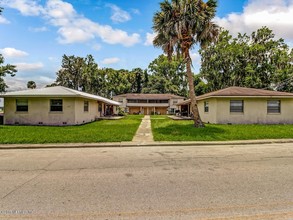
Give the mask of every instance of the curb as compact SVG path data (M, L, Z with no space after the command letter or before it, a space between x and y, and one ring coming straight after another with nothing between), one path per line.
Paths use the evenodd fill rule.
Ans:
M17 149L51 149L74 148L103 148L114 147L118 148L127 147L149 147L172 146L224 146L231 145L235 146L240 145L270 144L285 143L293 143L293 139L273 139L269 140L257 140L235 141L225 141L203 142L183 142L178 141L168 142L122 142L100 143L73 143L51 144L4 144L0 145L0 150Z

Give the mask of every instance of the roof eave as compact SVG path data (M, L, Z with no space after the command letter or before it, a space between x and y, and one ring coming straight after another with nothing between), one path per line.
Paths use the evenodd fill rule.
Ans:
M293 98L293 95L286 95L282 96L278 95L273 95L269 96L271 95L258 96L260 95L256 96L238 96L240 95L235 96L231 95L232 96L210 96L201 98L199 97L198 96L197 100L202 100L212 98Z
M17 95L7 94L2 94L0 97L5 98L14 98L12 97L19 98L17 97L26 98L41 98L45 97L49 98L49 97L53 98L57 97L64 98L81 98L98 101L106 103L106 104L118 106L122 104L114 101L113 102L111 101L112 100L108 101L98 98L90 97L78 94L74 94L62 95L55 94L47 95L49 94L39 95L28 95L22 94Z

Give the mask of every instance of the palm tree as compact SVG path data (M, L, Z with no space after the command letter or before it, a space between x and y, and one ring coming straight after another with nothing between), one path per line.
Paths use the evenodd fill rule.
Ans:
M35 89L36 87L36 83L33 81L28 81L27 84L27 88L31 89Z
M194 80L191 68L192 62L190 56L190 51L198 42L202 48L203 47L217 38L219 31L219 27L211 21L215 15L217 4L217 0L208 0L206 3L201 0L170 0L165 0L159 4L161 11L156 12L153 18L153 29L157 34L153 42L156 47L161 47L170 59L174 51L183 58L186 64L186 68L189 88L189 94L191 101L191 111L194 117L194 127L203 127L204 125L201 120L198 109L194 87Z

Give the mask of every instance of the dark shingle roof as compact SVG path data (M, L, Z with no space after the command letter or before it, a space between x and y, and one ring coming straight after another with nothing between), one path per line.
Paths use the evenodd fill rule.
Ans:
M205 94L197 97L197 100L201 100L213 97L292 97L293 99L293 93L274 91L270 90L258 89L242 87L229 87L227 88L208 93ZM179 105L186 104L190 102L190 99L185 101L177 104Z
M273 96L292 96L293 98L293 93L283 92L269 90L259 89L250 88L240 87L228 87L228 88L204 94L205 95L198 96L198 99L201 99L214 96L239 96L243 97L250 96L266 96L264 97Z

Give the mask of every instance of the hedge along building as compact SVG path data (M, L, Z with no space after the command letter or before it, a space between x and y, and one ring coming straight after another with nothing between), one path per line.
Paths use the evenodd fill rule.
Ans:
M9 92L0 96L4 98L4 124L16 124L39 125L74 125L86 123L96 120L97 117L103 117L107 109L113 109L112 106L119 106L120 103L109 99L60 86L52 87L38 89L33 89L13 92Z
M121 106L124 111L130 114L143 114L147 115L156 114L174 114L177 109L177 108L176 104L185 100L186 99L184 97L170 94L143 94L127 93L129 94L125 94L114 96L113 98L114 100L119 102L122 104Z
M258 89L239 87L231 87L205 94L197 97L199 111L201 118L205 123L224 124L293 124L293 93L273 91ZM185 113L190 116L190 100L185 101L177 104L181 112Z

